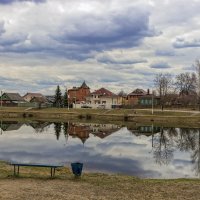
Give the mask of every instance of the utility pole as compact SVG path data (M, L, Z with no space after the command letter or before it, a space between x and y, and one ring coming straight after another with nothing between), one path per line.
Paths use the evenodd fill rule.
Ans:
M153 93L153 88L152 90L152 116L154 113L154 104L153 106L154 102Z
M1 90L1 110L2 108L2 96L3 92Z

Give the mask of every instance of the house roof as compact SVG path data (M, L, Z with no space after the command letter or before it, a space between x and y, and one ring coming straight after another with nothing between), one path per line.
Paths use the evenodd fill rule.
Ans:
M33 97L42 97L44 96L40 93L26 93L23 97L23 98L28 95L32 96Z
M25 100L21 97L19 93L4 93L3 96L5 94L10 100L15 101L23 101Z
M34 97L29 101L31 102L44 103L48 102L46 101L48 100L44 97Z
M85 82L85 80L80 87L81 88L90 89Z
M91 95L95 95L108 96L117 96L117 95L108 90L104 88L101 88L91 93Z
M138 89L136 89L132 92L127 95L129 96L137 96L146 95L147 93L145 90L137 88Z
M75 86L72 88L67 90L70 91L76 91L80 89L80 88L89 89L90 89L85 82L85 80L80 87L75 87Z

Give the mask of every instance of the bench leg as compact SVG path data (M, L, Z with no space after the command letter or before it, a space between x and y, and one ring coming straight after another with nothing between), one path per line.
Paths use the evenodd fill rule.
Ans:
M16 175L15 164L14 166L14 177Z
M55 168L54 166L54 171L53 175L55 176Z
M52 172L53 174L52 170L52 166L51 169L51 178L52 176Z

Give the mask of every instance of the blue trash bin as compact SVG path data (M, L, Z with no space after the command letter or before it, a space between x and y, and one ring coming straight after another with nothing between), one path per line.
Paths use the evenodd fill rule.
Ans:
M81 176L83 165L83 163L75 162L77 163L71 163L71 165L72 171L75 176Z

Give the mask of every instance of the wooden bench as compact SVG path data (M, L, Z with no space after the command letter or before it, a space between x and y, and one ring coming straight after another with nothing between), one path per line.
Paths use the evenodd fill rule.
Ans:
M51 168L50 174L51 172L51 177L55 176L55 169L61 167L63 167L63 165L53 165L37 164L32 164L16 163L10 163L10 165L14 166L14 175L19 175L19 170L20 166L27 167L41 167L46 168L44 167L49 168ZM16 171L16 167L17 169L17 174Z

